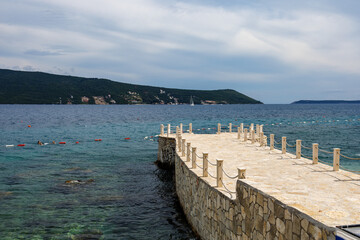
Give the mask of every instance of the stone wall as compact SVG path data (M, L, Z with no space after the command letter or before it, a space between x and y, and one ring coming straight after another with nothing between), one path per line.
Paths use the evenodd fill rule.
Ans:
M237 181L236 190L236 200L232 200L214 187L210 186L207 182L193 172L187 166L175 152L175 139L169 140L159 140L159 153L164 154L169 158L174 156L175 170L176 191L180 202L188 221L195 232L199 235L201 239L217 239L221 240L234 239L291 239L295 240L300 239L305 240L324 239L335 239L335 229L328 227L295 209L286 205L272 197L260 191L240 180ZM160 144L164 144L164 150L174 146L173 151L168 150L164 151ZM173 162L167 158L166 161ZM166 159L163 154L162 159Z
M174 138L160 137L159 136L158 142L159 140L158 147L158 157L156 162L155 163L160 167L166 169L173 169L174 167L175 158L176 152L175 153L176 146L176 142Z

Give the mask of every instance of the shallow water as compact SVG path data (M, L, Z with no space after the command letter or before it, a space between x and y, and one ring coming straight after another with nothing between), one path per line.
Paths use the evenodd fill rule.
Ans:
M156 159L157 151L157 143L150 136L158 135L160 123L175 125L192 122L195 133L214 133L217 123L227 124L231 121L235 126L241 122L248 124L252 122L263 124L265 133L274 133L279 143L281 136L287 136L289 144L294 144L296 139L302 139L305 146L309 146L316 141L321 148L331 152L333 147L340 147L343 154L354 157L360 157L360 105L227 105L205 106L94 106L22 105L0 105L0 239L87 239L91 238L96 239L190 239L194 237L181 212L176 198L171 174L156 167L153 163ZM342 165L353 170L360 170L360 161L341 160ZM39 146L35 143L39 140L46 143L65 141L65 145L53 145ZM320 160L332 163L332 155L319 153ZM26 144L25 147L5 148L9 144ZM82 180L77 184L66 184L70 180ZM304 155L312 155L309 151L303 150ZM102 139L101 143L93 139Z

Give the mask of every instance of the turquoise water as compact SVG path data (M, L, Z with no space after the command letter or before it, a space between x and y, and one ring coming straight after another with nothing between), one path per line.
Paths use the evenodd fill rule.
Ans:
M157 153L156 137L161 123L175 125L192 122L196 133L214 133L218 122L226 125L231 121L235 126L241 122L246 124L255 123L264 124L265 133L274 133L279 143L281 136L287 136L289 144L294 144L296 139L302 139L305 146L309 146L316 141L321 148L331 152L333 147L339 147L344 155L360 158L360 105L256 105L178 106L71 106L45 105L0 105L0 239L190 239L195 238L180 209L176 198L171 174L156 167L153 163L156 159ZM360 161L341 160L342 165L353 170L360 170ZM332 155L320 153L320 160L332 163ZM66 145L52 144L41 146L36 144L39 140L45 143L65 141ZM71 180L80 180L77 184L65 183ZM16 147L17 144L26 144L26 147ZM15 147L4 147L13 143ZM303 150L305 155L312 154Z

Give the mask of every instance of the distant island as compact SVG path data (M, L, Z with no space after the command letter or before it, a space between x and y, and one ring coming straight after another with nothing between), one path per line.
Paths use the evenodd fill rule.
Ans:
M175 104L189 104L192 97L194 104L201 104L205 105L212 104L263 104L261 102L231 89L215 90L187 90L138 85L112 81L107 79L89 78L59 75L40 72L31 72L0 69L0 104L103 104Z
M296 101L290 104L360 104L360 100L327 100L299 100L301 101Z

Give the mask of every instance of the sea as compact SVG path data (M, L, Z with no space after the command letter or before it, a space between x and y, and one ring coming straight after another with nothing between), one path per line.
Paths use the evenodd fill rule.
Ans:
M276 142L281 142L281 137L285 135L290 146L299 138L305 147L311 147L312 143L318 143L323 152L319 152L319 158L322 162L332 165L332 148L340 148L343 155L355 159L360 159L360 104L284 105L266 105L259 105L68 105L0 105L0 239L171 239L196 239L183 214L176 195L172 173L158 168L154 163L157 158L157 136L160 131L160 124L171 124L172 131L176 125L183 123L185 131L188 124L192 123L195 134L211 134L216 132L217 124L222 123L223 131L227 131L228 124L232 123L235 131L240 124L263 124L265 134L274 133ZM352 171L360 171L360 161L341 157L341 166ZM304 156L311 156L311 150L303 149ZM288 147L289 151L295 152L294 148ZM37 145L38 140L46 145Z

